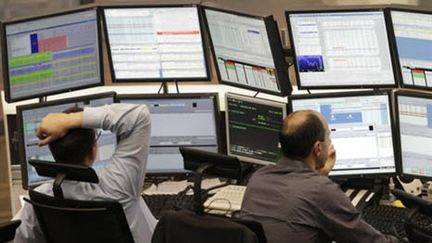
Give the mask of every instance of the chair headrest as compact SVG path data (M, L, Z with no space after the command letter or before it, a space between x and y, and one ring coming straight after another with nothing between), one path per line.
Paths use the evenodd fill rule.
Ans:
M94 183L98 183L99 181L98 177L96 173L93 168L85 166L79 165L68 164L55 162L38 160L29 160L29 163L34 166L38 174L38 175L47 177L56 178L60 174L65 174L65 180L71 180L85 182Z
M184 147L180 147L180 151L183 157L184 161L184 169L195 171L204 163L211 164L210 168L206 170L206 174L214 175L225 178L241 180L242 175L242 171L240 162L237 157L230 156L224 155L217 153L195 149Z

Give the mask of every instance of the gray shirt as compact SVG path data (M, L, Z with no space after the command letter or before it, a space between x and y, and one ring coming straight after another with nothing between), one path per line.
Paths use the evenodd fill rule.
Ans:
M262 223L268 243L295 242L329 242L333 240L340 242L366 242L370 243L379 242L399 242L396 238L384 235L361 219L361 215L351 203L349 199L338 186L327 177L315 172L302 162L284 158L275 165L266 166L255 172L248 184L243 201L241 214L241 218L257 220Z
M101 128L112 132L118 135L119 139L115 152L104 168L97 172L100 182L96 184L69 181L65 181L62 186L65 198L81 200L96 200L113 199L119 201L122 205L134 239L138 243L150 243L156 221L141 196L144 181L150 138L150 116L148 108L143 105L115 104L107 106L92 108L88 107L84 109L82 126L86 128ZM19 243L24 242L45 242L37 220L31 205L24 203L21 217L22 223L17 230L15 242ZM39 192L52 195L52 183L46 183L34 189Z

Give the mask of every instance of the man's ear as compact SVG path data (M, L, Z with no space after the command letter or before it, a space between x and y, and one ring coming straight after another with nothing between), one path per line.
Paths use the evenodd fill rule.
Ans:
M322 143L320 141L316 141L313 145L313 152L315 156L319 157L321 155L322 149Z

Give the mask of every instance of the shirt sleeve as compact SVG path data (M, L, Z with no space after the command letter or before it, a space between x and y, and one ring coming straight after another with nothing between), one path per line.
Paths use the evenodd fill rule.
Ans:
M398 238L388 235L384 235L363 220L360 213L352 204L349 199L336 184L329 182L327 183L323 183L318 198L319 218L322 229L330 238L338 242L363 242L374 243L399 242Z
M84 108L82 126L86 128L101 128L104 130L109 130L117 135L118 141L115 151L110 160L101 171L98 175L100 180L99 185L102 190L112 198L122 203L126 203L130 200L136 198L140 195L144 181L145 173L150 140L150 127L151 121L149 112L147 106L143 105L121 104L112 104L112 105L100 107L88 107Z
M30 242L35 243L42 243L46 242L45 238L42 232L35 214L34 213L31 204L25 202L23 206L20 219L21 223L17 229L15 234L14 243L26 243Z

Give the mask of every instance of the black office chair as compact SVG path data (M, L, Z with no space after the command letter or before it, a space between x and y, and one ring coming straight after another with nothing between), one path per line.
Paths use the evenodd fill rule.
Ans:
M33 160L28 162L35 167L38 174L42 176L54 177L56 179L53 186L54 197L49 196L32 190L29 192L30 200L24 199L33 205L34 210L42 231L48 243L74 243L78 242L83 243L97 243L107 242L130 243L134 241L122 207L120 203L113 201L88 201L64 199L61 187L63 180L72 180L93 183L98 183L98 178L94 170L88 167Z
M246 220L230 219L216 216L196 214L190 211L168 211L163 214L156 227L152 239L152 243L199 243L203 242L210 243L219 243L223 242L238 243L266 243L266 240L263 229L260 223L253 221Z
M19 220L11 220L13 221L3 222L5 223L0 223L0 243L12 241L13 240L15 236L15 232L18 227L21 223L21 221Z
M202 243L200 242L213 243L227 242L234 243L266 243L266 238L261 224L254 221L228 218L204 214L202 193L201 186L201 181L203 174L207 174L240 181L242 174L240 163L236 157L226 156L220 154L189 148L183 147L179 148L184 160L184 168L195 172L194 190L195 202L194 212L184 210L180 211L168 211L163 214L156 227L152 239L152 243Z

